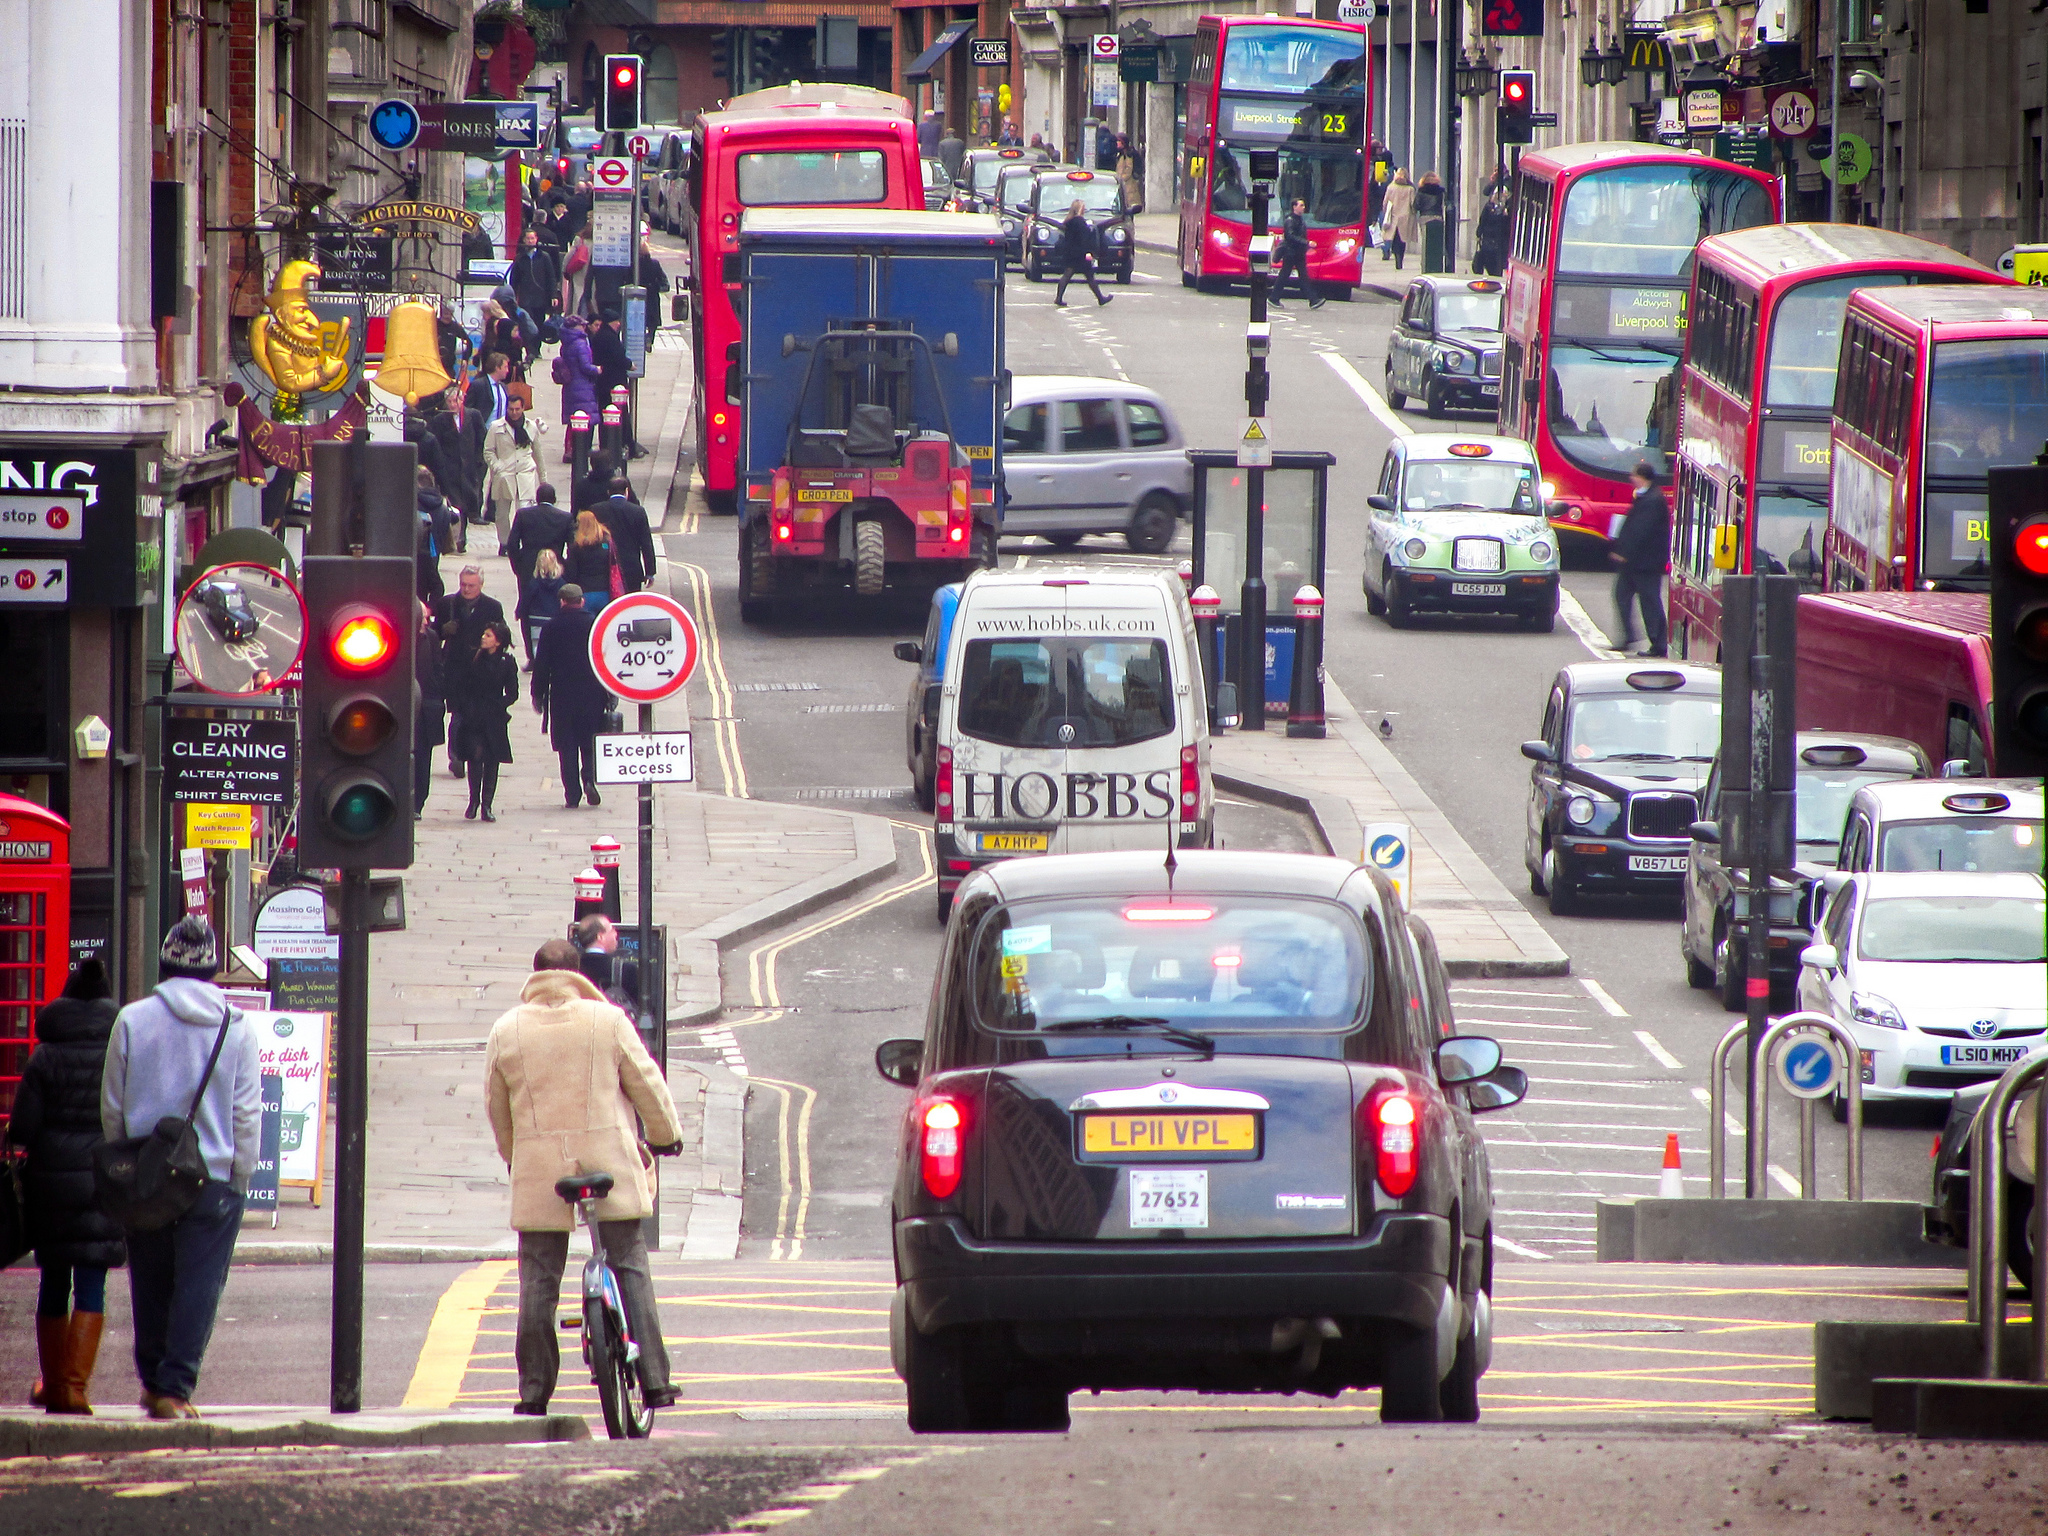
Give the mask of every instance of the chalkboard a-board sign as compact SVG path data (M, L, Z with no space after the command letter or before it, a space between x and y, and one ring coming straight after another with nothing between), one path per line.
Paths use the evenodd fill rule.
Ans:
M338 960L280 958L269 961L269 983L272 1008L279 1012L338 1013Z

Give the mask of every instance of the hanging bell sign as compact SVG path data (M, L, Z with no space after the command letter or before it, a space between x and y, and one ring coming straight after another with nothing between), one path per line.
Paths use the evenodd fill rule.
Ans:
M410 300L396 305L387 318L384 358L370 382L382 392L403 398L409 408L417 405L421 398L434 395L450 387L454 383L443 367L439 350L437 313L432 306L422 301Z

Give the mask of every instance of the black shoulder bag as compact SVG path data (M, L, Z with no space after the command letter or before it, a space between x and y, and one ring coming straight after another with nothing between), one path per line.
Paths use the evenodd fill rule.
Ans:
M94 1149L94 1171L100 1209L130 1230L155 1232L172 1224L193 1208L208 1176L193 1121L223 1049L232 1016L226 1006L207 1065L186 1117L162 1117L148 1135L103 1142Z

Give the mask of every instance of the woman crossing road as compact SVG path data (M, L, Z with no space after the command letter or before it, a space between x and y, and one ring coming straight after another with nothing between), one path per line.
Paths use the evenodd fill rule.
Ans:
M1070 213L1062 225L1060 239L1054 256L1061 270L1054 303L1056 307L1065 307L1064 295L1069 284L1078 272L1095 297L1099 308L1112 299L1102 291L1096 278L1097 233L1087 219L1084 201L1077 199L1072 202Z

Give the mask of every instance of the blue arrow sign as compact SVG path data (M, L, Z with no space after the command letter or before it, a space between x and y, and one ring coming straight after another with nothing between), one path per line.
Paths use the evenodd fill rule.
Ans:
M1798 1039L1786 1047L1780 1059L1780 1070L1788 1087L1801 1097L1819 1097L1832 1090L1839 1070L1839 1058L1825 1041L1815 1038Z
M1392 834L1382 834L1371 842L1368 853L1375 866L1384 869L1395 867L1405 861L1405 845L1401 838Z

